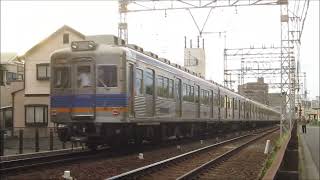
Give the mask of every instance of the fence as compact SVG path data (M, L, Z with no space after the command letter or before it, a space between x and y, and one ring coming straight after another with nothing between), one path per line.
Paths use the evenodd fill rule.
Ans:
M38 128L17 128L8 130L7 129L3 136L3 132L2 134L0 150L0 154L1 156L30 153L35 152L45 151L49 151L68 148L78 147L81 145L68 142L64 143L59 140L57 135L56 128Z

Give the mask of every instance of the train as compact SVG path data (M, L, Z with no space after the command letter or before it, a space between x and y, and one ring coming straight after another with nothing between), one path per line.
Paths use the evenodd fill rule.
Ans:
M111 36L110 41L98 42L92 40L74 41L68 48L60 49L51 54L50 103L50 120L56 124L59 137L61 141L84 142L90 149L102 145L114 146L131 143L140 144L145 141L160 142L171 138L177 138L201 136L218 132L224 129L235 130L237 127L267 125L279 122L280 113L268 106L242 96L212 81L205 80L202 76L164 58L160 58L155 54L144 50L137 45L125 44L115 36Z

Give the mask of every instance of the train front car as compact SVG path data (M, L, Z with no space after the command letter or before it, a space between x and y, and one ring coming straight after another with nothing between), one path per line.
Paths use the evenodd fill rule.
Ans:
M92 41L79 41L77 42L72 42L71 47L66 49L60 50L52 54L51 59L51 121L57 124L58 134L61 141L69 141L84 142L91 148L95 148L99 145L108 143L114 138L119 130L116 127L119 122L124 122L126 118L127 106L127 99L125 81L125 55L119 47L102 44L97 44Z

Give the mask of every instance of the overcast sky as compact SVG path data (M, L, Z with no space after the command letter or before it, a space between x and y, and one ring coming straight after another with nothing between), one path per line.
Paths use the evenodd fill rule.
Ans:
M67 2L61 1L1 1L1 52L16 52L21 55L33 46L65 24L86 35L107 34L117 35L119 18L117 1L71 1ZM184 10L150 12L129 13L127 18L129 33L129 43L133 43L142 47L146 50L151 51L176 63L183 64L184 36L195 41L198 34L197 29L188 11ZM225 8L213 9L204 30L208 32L221 32L226 31L226 44L227 48L238 48L254 46L259 48L263 45L268 46L279 46L280 42L280 10L279 6L258 7L249 7ZM311 98L319 94L319 1L315 0L311 0L310 6L302 38L301 55L301 62L302 72L307 72L307 85ZM211 79L223 84L223 64L224 34L212 34L204 35L207 66L207 78ZM210 9L191 10L198 24L201 27Z

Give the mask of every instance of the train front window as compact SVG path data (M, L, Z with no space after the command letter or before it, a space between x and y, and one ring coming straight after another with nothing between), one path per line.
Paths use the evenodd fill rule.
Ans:
M97 84L98 87L117 87L117 66L113 65L103 65L98 67Z
M90 66L78 66L77 70L78 74L78 88L84 88L91 87L92 85L91 79L91 75Z
M70 78L70 68L68 67L54 67L54 73L53 84L54 88L69 88L71 87Z

